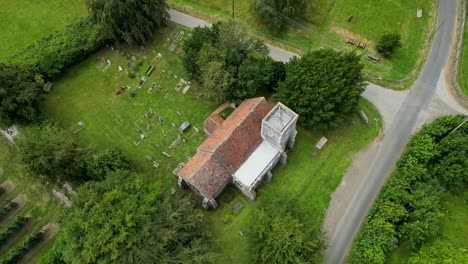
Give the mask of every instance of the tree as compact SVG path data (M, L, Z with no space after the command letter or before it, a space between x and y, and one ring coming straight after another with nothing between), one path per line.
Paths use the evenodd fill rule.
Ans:
M307 2L304 0L292 0L288 1L280 0L254 0L251 5L251 9L258 18L260 19L262 23L266 25L270 31L274 33L278 33L284 29L286 24L288 20L300 18L304 13L307 7Z
M449 190L456 191L463 190L468 182L468 158L467 160L468 152L468 137L467 133L460 129L460 130L450 134L441 140L438 147L439 147L441 154L441 158L434 171L435 176L441 183L445 187Z
M321 251L324 249L324 240L321 230L315 225L304 221L305 217L300 214L295 201L285 197L279 197L273 199L270 203L262 205L255 213L251 223L248 239L252 257L252 263L319 263L322 259Z
M121 170L130 170L131 166L126 155L119 149L114 148L110 148L100 152L90 155L87 161L87 165L86 172L88 177L92 179L96 179L103 180L107 173L114 171Z
M93 20L104 26L105 31L111 35L117 41L122 39L132 46L139 45L145 42L154 33L155 29L159 28L164 25L169 16L166 10L166 4L164 0L136 0L132 1L120 0L86 0L86 4Z
M27 124L33 122L38 121L40 117L40 104L45 98L41 85L35 81L35 75L32 70L14 65L8 64L0 63L0 127L8 127L16 123L21 124Z
M383 55L383 56L388 57L392 55L396 49L402 47L401 38L400 34L396 33L387 33L382 36L378 42L376 47L377 51Z
M468 256L468 250L461 248L457 248L447 242L438 239L431 243L423 245L420 250L416 253L412 254L408 261L405 263L410 264L429 264L452 263L454 264L459 263L466 263Z
M336 51L332 49L324 49L314 51L305 55L301 58L293 58L286 67L286 77L285 81L279 84L275 97L280 101L287 105L299 114L299 120L302 125L306 127L334 127L343 122L348 114L355 110L358 103L359 97L364 90L364 82L362 74L363 65L359 62L360 58L354 53Z
M90 148L86 147L80 147L79 145L69 132L52 123L44 123L26 127L20 134L17 140L17 144L21 161L32 175L40 176L43 175L52 180L59 180L63 179L70 180L82 180L86 179L86 157L90 152Z
M264 43L258 40L248 37L245 28L238 25L233 22L225 23L218 22L214 24L212 28L196 28L191 37L186 40L184 48L184 55L182 59L185 68L189 75L202 83L202 94L210 100L218 103L226 100L241 99L252 97L261 89L266 89L268 85L276 85L273 72L276 68L272 66L270 60L267 56L268 50Z
M153 181L147 182L140 176L128 171L116 171L109 174L103 182L89 182L80 187L77 194L73 199L73 205L65 211L62 217L61 224L65 244L62 254L66 263L200 263L208 263L212 261L212 256L208 249L209 237L207 236L205 223L202 212L193 209L188 200L171 195L163 189L162 184Z

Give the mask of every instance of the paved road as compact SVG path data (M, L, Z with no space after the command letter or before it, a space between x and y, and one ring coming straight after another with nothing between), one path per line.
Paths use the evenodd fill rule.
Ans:
M335 233L331 235L330 246L326 252L327 263L334 264L343 263L358 231L385 179L390 172L408 139L421 111L427 107L433 96L440 74L448 56L454 25L456 1L439 1L438 16L438 23L445 20L434 36L432 46L425 65L417 81L406 97L388 130L388 132L382 142L382 146L379 151L367 174L356 191L344 216L340 220L336 229Z
M188 15L172 9L167 10L171 16L171 20L176 23L183 25L187 27L192 28L199 26L206 26L210 27L211 25L210 23ZM282 49L266 44L269 49L269 56L275 60L280 61L287 62L293 57L298 55Z

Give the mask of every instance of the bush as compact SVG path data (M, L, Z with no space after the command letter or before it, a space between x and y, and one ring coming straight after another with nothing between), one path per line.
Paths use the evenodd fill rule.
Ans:
M7 227L8 228L1 233L0 234L0 245L1 245L6 241L14 234L23 228L30 219L31 218L19 216L15 220L11 225Z
M133 72L129 72L128 75L128 76L130 79L134 79L136 76L137 75Z
M8 213L13 209L17 207L19 205L15 202L9 202L9 203L4 206L5 207L0 208L0 219L1 219Z
M392 55L396 49L401 47L402 46L400 34L396 33L387 33L382 36L378 42L376 48L379 53L386 57L388 57Z
M393 250L397 248L398 244L404 241L413 249L417 248L429 239L437 234L442 216L440 205L440 199L444 190L443 186L450 190L466 186L468 175L463 169L457 166L466 162L466 152L468 152L467 135L468 129L462 128L452 134L451 132L462 120L464 116L447 116L439 119L424 127L410 139L407 149L398 162L394 174L388 179L369 214L357 239L351 255L351 263L385 263L386 255Z
M18 54L11 57L9 61L14 64L21 65L26 68L33 69L38 73L44 76L46 80L53 79L57 77L66 69L87 57L89 55L97 50L110 41L110 37L105 34L100 25L93 23L91 19L87 17L74 24L67 26L64 32L57 32L52 34L47 37L41 39Z
M34 246L40 242L44 235L44 232L40 231L38 231L29 236L29 237L18 246L9 251L7 257L3 260L2 264L11 264L16 263Z

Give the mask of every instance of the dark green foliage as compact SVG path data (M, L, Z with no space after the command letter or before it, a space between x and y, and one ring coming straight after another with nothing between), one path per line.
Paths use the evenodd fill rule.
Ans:
M252 263L279 263L283 264L292 263L320 263L322 260L322 251L325 246L322 231L318 228L316 224L308 222L306 217L298 207L297 202L287 197L276 197L266 204L261 204L253 215L248 237L249 246L251 251Z
M441 158L434 172L441 184L446 188L453 191L458 191L463 189L468 184L468 138L466 135L468 129L463 130L460 130L453 133L441 140L439 147Z
M39 231L37 232L36 232L31 235L19 245L8 252L7 256L4 260L3 258L2 264L12 264L16 263L34 246L40 242L44 235L44 233L40 231Z
M104 179L105 175L110 172L120 170L130 170L131 166L126 155L120 150L115 148L111 148L97 153L93 155L90 155L87 161L87 176L92 179L97 179L101 180Z
M302 17L307 7L307 1L303 0L292 0L288 1L280 0L254 0L251 5L251 9L259 20L265 25L267 26L270 31L274 33L278 33L284 29L287 24L291 19L294 20Z
M108 35L104 34L102 27L93 23L90 18L83 18L78 22L67 27L64 32L60 33L56 32L38 41L10 59L10 62L21 65L25 68L33 70L43 75L48 80L56 78L65 70L83 59L100 48L109 41Z
M274 66L270 58L267 57L268 50L263 42L248 37L245 28L232 22L226 23L219 22L214 24L212 28L197 28L193 31L192 36L185 41L183 61L185 70L193 78L201 82L201 91L204 96L210 100L218 103L228 100L249 98L254 96L260 90L267 90L269 85L276 86L277 81L275 79L274 70L278 71L279 66Z
M203 214L199 211L193 209L188 200L171 196L161 184L155 181L147 182L140 176L127 171L117 171L109 174L103 182L88 182L80 187L77 195L73 197L73 206L66 210L62 217L61 223L64 245L62 250L64 262L71 263L202 263L211 262L211 255L208 251L208 239Z
M467 175L462 166L466 169L466 154L468 135L468 129L463 127L452 133L451 132L462 120L464 116L448 116L439 119L421 129L421 131L412 137L407 146L407 150L398 161L396 170L385 184L367 218L361 232L358 237L351 255L351 263L385 263L386 255L397 247L400 242L405 241L412 249L416 249L437 234L443 214L440 207L440 200L445 188L451 190L466 186Z
M349 52L342 52L331 49L321 49L309 53L299 58L292 59L286 67L286 77L285 81L280 83L275 97L293 110L299 114L299 120L302 126L311 128L322 127L335 127L344 122L346 118L357 106L360 95L364 90L364 80L362 74L363 65L360 62L360 58L355 53Z
M10 225L4 231L0 233L0 246L11 237L16 233L22 229L27 223L30 219L31 218L20 216L18 217L16 217L15 221Z
M377 51L384 56L387 57L391 56L394 52L394 51L402 46L400 34L396 33L387 33L382 36L378 42L376 46Z
M126 41L129 45L134 46L142 44L148 40L153 35L154 31L164 25L169 16L166 10L166 4L164 0L135 0L131 1L121 0L86 0L86 4L93 20L102 25L106 33L114 38L116 42L122 40Z
M0 209L0 219L1 219L12 210L18 206L19 205L15 202L11 202L13 201L9 202L4 206L1 208Z
M201 72L198 66L198 60L200 51L205 44L215 44L219 36L219 30L220 24L215 22L211 28L205 27L197 27L193 30L191 38L185 38L183 49L184 55L182 58L184 68L191 78L195 80L200 80L201 76Z
M40 112L39 104L43 101L45 97L40 84L36 83L35 79L35 75L31 68L25 67L20 67L16 65L0 63L0 127L8 127L14 124L25 124L39 120Z
M30 126L25 128L17 139L18 150L21 161L32 175L40 176L43 175L48 177L48 179L56 181L62 179L77 181L86 179L86 157L90 154L90 149L86 147L80 147L76 140L69 131L60 128L54 124L49 123Z
M447 242L441 240L437 240L429 244L422 246L420 250L416 253L412 255L406 263L411 264L448 263L458 264L466 263L468 259L468 251L462 248L457 248Z
M63 253L65 245L66 245L64 240L63 239L62 233L58 233L60 234L56 234L57 238L53 243L54 243L52 247L42 256L39 262L41 264L66 264L66 263L63 258Z
M136 76L137 75L133 72L129 72L128 75L128 76L130 79L134 79Z

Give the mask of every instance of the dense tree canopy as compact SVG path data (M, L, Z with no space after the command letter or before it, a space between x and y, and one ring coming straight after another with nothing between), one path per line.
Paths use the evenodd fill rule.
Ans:
M291 0L287 1L281 0L254 0L251 5L251 9L255 14L258 19L270 29L273 33L277 33L284 29L288 22L292 19L296 19L301 17L304 13L306 9L307 5L307 1L303 0Z
M29 69L10 64L0 63L0 127L7 127L16 123L22 124L37 121L40 115L39 105L45 98L42 89L41 83L36 82L34 73Z
M121 0L85 0L92 18L97 22L103 26L105 31L112 36L117 41L122 39L132 46L139 45L145 42L153 34L155 30L164 24L169 16L166 10L166 5L165 0L135 0L131 1Z
M464 249L455 247L447 242L441 240L437 240L429 244L424 245L419 251L411 256L407 262L407 264L437 264L444 263L451 264L466 263L468 259L468 251Z
M78 180L86 176L86 156L91 152L89 148L80 147L76 141L69 132L60 128L54 124L49 123L39 124L27 127L21 133L17 140L17 147L18 145L20 159L32 175L41 176L46 176L52 180L59 180L63 179L74 180Z
M52 123L44 123L26 127L20 134L17 140L20 158L22 162L32 175L40 176L44 176L51 180L56 181L64 180L73 181L100 180L104 178L107 173L119 170L130 170L131 166L125 154L118 149L114 148L97 151L89 146L80 145L76 139L70 131L63 129Z
M445 116L424 127L410 139L406 151L397 163L397 167L394 173L386 182L366 220L361 232L358 237L351 256L351 263L385 263L387 254L397 248L398 244L404 241L411 249L415 250L432 238L437 235L443 213L440 202L443 192L464 189L468 180L468 175L462 167L466 162L466 157L468 134L468 127L459 127L458 131L453 131L463 120L464 116ZM419 259L426 259L421 255L414 258L414 263L426 263L415 261ZM437 254L436 250L428 248L433 254ZM445 253L440 252L442 260Z
M322 259L321 252L324 247L324 242L321 231L314 224L303 221L307 218L300 214L296 202L286 197L279 197L264 205L260 205L259 209L255 212L251 224L248 238L252 256L252 263L285 264L289 263L293 264L298 263L319 263Z
M208 251L208 240L203 216L201 212L193 209L188 200L172 196L159 184L155 182L147 183L141 176L125 171L118 171L109 174L103 182L88 182L78 189L78 195L73 198L73 205L64 214L61 222L64 242L62 253L66 263L121 263L125 264L138 263L210 263L212 256Z
M293 58L286 67L286 77L285 81L280 83L275 96L280 101L287 105L293 110L299 114L299 120L302 125L306 127L333 127L343 122L348 114L355 110L358 103L359 97L364 90L364 82L362 74L363 65L359 62L360 58L354 53L336 51L332 49L321 49L309 53L299 58Z
M253 96L260 90L276 86L282 75L280 66L267 56L268 50L263 42L250 38L243 27L232 22L224 23L214 23L213 28L195 28L190 38L186 39L184 47L184 55L182 59L186 70L191 77L201 82L201 93L210 100L216 102L222 102L226 100L249 98Z

